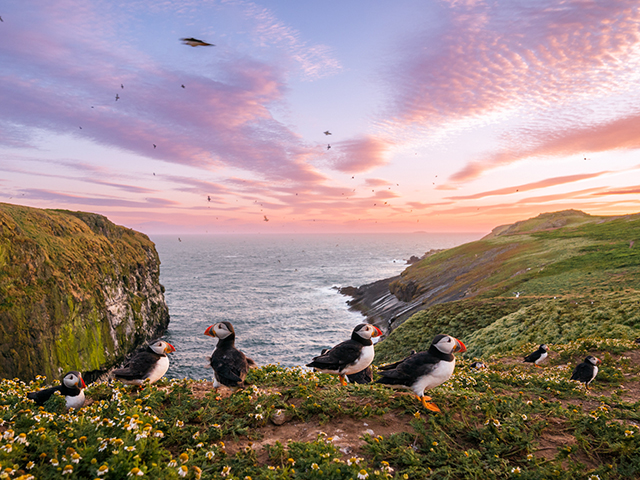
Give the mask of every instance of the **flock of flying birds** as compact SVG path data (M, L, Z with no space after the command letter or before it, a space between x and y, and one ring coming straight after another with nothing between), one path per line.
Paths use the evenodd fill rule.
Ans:
M378 370L380 377L374 382L396 387L409 389L427 410L440 413L439 408L425 392L449 380L455 369L455 353L463 353L467 350L463 342L449 335L435 335L428 350L421 352L412 351L409 356L400 361L380 366ZM363 323L355 327L350 338L315 357L306 366L321 373L338 375L342 386L347 385L347 379L353 383L369 383L373 381L371 366L374 356L374 345L371 339L382 335L381 330L374 325ZM210 358L210 365L213 370L213 388L223 387L242 388L249 369L256 366L255 362L235 347L236 334L232 324L226 320L209 326L203 334L219 340ZM167 341L157 340L136 352L123 367L112 371L110 377L132 386L155 383L164 376L169 367L168 354L176 350ZM29 393L28 397L42 406L56 391L65 396L67 408L81 408L86 400L83 391L86 386L80 372L72 371L65 375L60 385ZM583 383L587 389L598 373L599 358L589 356L575 368L570 379ZM549 349L546 344L542 344L538 349L524 358L524 362L529 362L540 368L539 364L547 358ZM474 362L471 368L487 368L483 363Z

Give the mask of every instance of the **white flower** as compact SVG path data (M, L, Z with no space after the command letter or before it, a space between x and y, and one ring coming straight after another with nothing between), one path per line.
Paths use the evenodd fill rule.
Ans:
M188 467L184 465L182 465L177 469L178 471L179 476L184 477L188 474Z
M369 474L365 471L367 470L361 469L357 476L358 480L364 480L368 478L369 476Z
M97 473L98 476L101 476L106 474L109 470L108 466L105 464L102 465L102 466L98 468Z
M511 473L513 473L520 474L521 472L521 471L520 467L515 467L511 469Z
M73 473L73 467L70 465L66 465L63 470L62 473L62 475L70 474Z
M184 426L184 422L180 420L177 420L175 424L175 426L180 428Z
M210 451L206 452L205 456L208 460L212 460L214 458L215 454L213 451Z
M312 469L314 470L318 470L319 468L318 464L317 463L313 463L311 466Z
M224 466L220 474L221 476L225 477L229 475L231 470L231 467L229 466Z

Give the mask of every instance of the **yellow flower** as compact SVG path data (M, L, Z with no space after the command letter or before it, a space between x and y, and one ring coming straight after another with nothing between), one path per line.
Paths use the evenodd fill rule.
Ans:
M189 459L189 457L187 453L181 453L179 457L179 461L180 459L181 463L183 463L187 462Z

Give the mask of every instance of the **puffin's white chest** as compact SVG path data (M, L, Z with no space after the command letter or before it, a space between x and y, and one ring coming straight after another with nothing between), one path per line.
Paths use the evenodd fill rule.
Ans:
M341 374L348 375L353 374L361 371L367 368L372 362L374 358L375 353L373 344L367 346L363 346L359 357L352 363L348 365L342 370Z
M84 404L85 400L85 395L83 390L81 390L79 394L75 396L66 396L66 407L67 409L72 408L77 409L81 408Z
M169 358L166 356L161 356L145 377L145 379L149 379L150 383L154 383L161 379L167 371L169 367Z
M455 359L451 361L446 361L442 360L436 364L435 368L426 375L419 377L410 388L417 396L424 396L424 390L428 390L436 387L449 380L455 368Z
M598 367L594 365L593 368L593 373L591 379L586 383L588 384L592 382L595 378L597 375L598 371Z
M542 353L541 352L540 356L535 362L536 365L540 363L547 358L548 354L546 351Z

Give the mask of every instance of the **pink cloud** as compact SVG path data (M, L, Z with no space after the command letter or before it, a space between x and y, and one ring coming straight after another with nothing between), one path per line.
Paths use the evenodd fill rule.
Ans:
M571 183L587 179L598 177L608 172L604 171L595 173L574 175L551 178L526 184L517 185L510 187L488 191L470 195L445 197L451 200L466 200L484 198L489 196L506 195L544 188Z
M369 136L339 142L331 145L335 148L336 156L332 163L332 167L336 170L347 173L361 173L386 164L388 161L386 157L386 153L393 144L389 141L381 138Z

